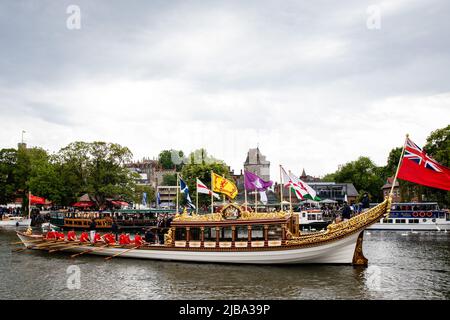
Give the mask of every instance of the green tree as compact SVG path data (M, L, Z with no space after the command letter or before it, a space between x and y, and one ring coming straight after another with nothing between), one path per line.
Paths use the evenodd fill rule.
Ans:
M18 196L22 197L23 201L23 208L28 208L28 193L30 192L35 195L44 196L38 193L39 190L33 189L31 187L31 183L33 179L38 173L49 161L49 156L47 152L41 148L34 147L32 148L19 147L17 151L17 162L15 168L15 189Z
M60 204L64 201L65 195L65 190L60 170L58 164L53 161L54 157L50 156L36 161L32 164L32 168L28 182L30 191L36 195L44 197L56 204Z
M82 142L74 142L59 151L58 158L62 171L65 176L65 182L70 183L68 189L78 196L84 193L90 194L92 200L100 207L104 206L107 198L114 198L120 196L127 199L132 199L135 188L135 182L137 175L126 168L124 164L131 161L132 157L132 153L127 147L123 147L118 144L101 142L94 142L90 143Z
M324 182L335 182L335 173L330 173L328 174L327 174L321 178L321 181Z
M384 183L382 168L377 167L368 157L360 157L355 161L349 162L338 169L334 174L335 182L342 183L353 183L357 190L368 192L371 198L376 201L382 200L381 189Z
M15 187L15 168L17 161L17 150L13 149L1 149L0 152L0 204L6 204L14 200L16 188Z
M230 173L229 168L222 160L218 160L211 162L201 163L195 163L199 161L196 161L191 156L189 164L185 164L182 170L181 175L183 179L186 183L190 191L192 201L195 203L196 199L196 178L200 179L207 187L211 189L211 171L219 175L223 175L227 178L232 180ZM205 194L199 194L199 207L206 205L210 205L210 201L211 197Z
M446 167L450 167L450 124L447 127L433 131L427 139L427 143L424 147L425 151L430 155L438 162Z
M155 201L155 192L154 188L148 185L136 185L135 187L133 196L132 201L136 204L142 204L143 196L144 191L147 195L147 205L149 205L153 202Z
M450 124L444 128L439 129L432 132L427 139L427 142L423 149L434 159L441 164L447 167L450 167ZM444 190L422 186L421 186L419 191L420 195L423 195L425 201L437 201L441 206L449 208L450 204L450 192Z
M177 184L177 174L164 174L163 176L162 185L165 186L176 186Z
M185 161L184 159L184 155L183 151L179 150L175 150L171 149L172 150L165 150L161 151L158 157L158 162L159 164L162 168L167 170L176 168L176 171L180 171Z
M208 152L203 148L195 150L194 151L190 153L188 158L188 162L192 164L209 164L218 163L222 163L224 162L210 155L208 155Z

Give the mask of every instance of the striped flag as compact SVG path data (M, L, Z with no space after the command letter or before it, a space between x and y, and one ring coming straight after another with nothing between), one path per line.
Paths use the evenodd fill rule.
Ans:
M208 190L207 186L203 183L197 178L197 183L196 185L198 194L199 193L211 195L212 193L213 195L216 199L220 200L220 196L216 193L213 193L209 188Z

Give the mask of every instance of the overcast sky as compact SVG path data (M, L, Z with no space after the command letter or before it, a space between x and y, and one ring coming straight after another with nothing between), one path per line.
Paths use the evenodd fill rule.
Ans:
M186 153L204 146L213 156L225 160L236 172L241 169L249 148L258 147L272 164L272 178L278 179L278 163L299 174L304 167L308 174L319 176L335 171L339 165L353 160L362 155L368 156L379 165L385 165L389 150L402 144L407 132L418 145L423 145L430 132L450 124L450 2L445 0L409 1L341 1L94 1L41 1L1 1L0 7L0 147L16 147L24 129L26 143L54 152L75 140L116 142L130 148L135 158L156 157L161 149L181 149ZM68 29L67 22L76 22L66 8L73 3L81 10L80 29Z

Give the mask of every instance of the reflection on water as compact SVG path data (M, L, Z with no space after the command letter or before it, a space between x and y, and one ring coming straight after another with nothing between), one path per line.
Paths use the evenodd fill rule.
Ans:
M116 258L106 262L102 257L86 256L70 259L68 254L25 251L18 253L11 253L11 242L17 241L14 231L0 229L0 299L450 299L450 250L449 246L450 234L441 232L429 232L409 233L405 236L398 232L382 231L372 231L365 235L364 252L369 261L369 268L335 265L305 265L283 266L235 265L205 264L126 259ZM68 290L67 285L68 275L66 271L70 265L77 265L81 272L81 288L77 290Z

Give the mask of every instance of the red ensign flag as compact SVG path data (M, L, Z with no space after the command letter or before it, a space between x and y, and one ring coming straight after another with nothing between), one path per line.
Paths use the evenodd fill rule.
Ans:
M435 188L447 190L450 191L450 169L438 163L433 159L427 155L424 151L408 138L407 139L405 149L405 153L399 170L398 177L400 179Z

